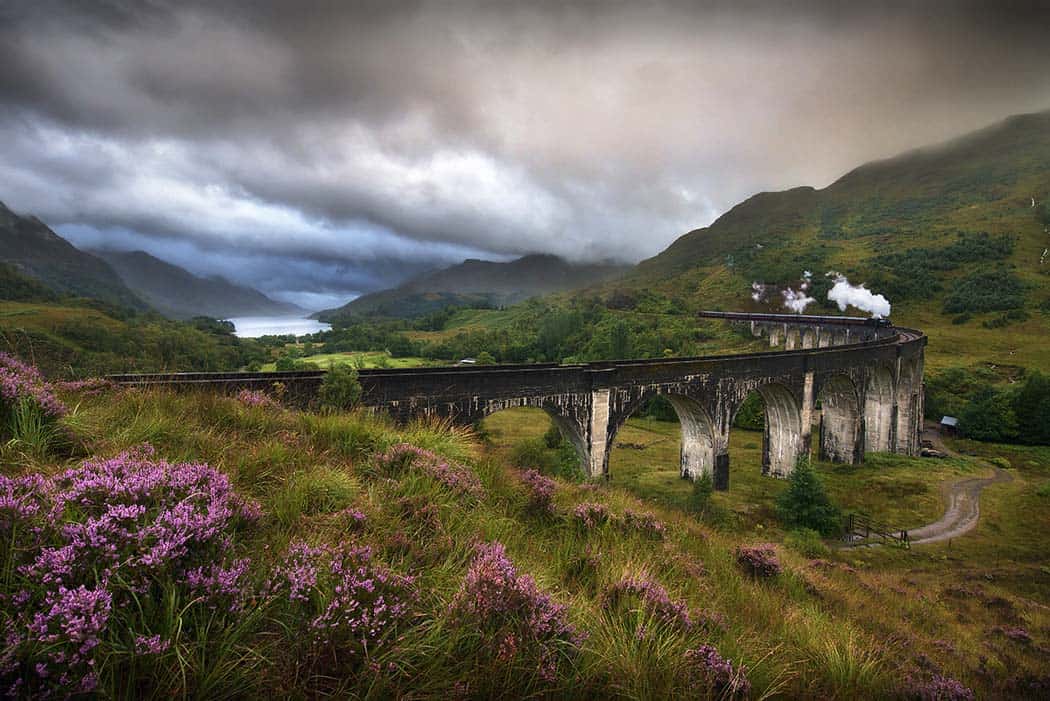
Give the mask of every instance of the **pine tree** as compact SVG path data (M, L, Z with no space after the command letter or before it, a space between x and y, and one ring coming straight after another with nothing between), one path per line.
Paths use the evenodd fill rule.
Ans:
M824 535L830 535L838 531L841 527L839 511L830 501L817 474L806 459L802 459L790 476L788 489L779 497L777 504L778 516L785 525L790 528L804 527L813 529Z

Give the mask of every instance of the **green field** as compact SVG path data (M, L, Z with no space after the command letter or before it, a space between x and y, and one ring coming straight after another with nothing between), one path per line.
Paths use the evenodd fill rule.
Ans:
M425 359L416 357L392 357L384 351L363 351L361 352L353 352L318 354L303 357L298 360L315 364L324 369L330 368L334 364L348 364L362 369L377 368L407 368L418 367L433 364ZM261 371L270 372L275 371L275 363L262 364Z
M991 474L991 469L974 458L933 460L888 454L868 455L864 465L853 466L815 461L814 465L833 501L845 511L862 511L896 528L912 528L937 519L945 509L938 485L954 479ZM674 509L687 510L692 483L679 477L680 428L678 423L645 418L630 419L618 434L609 461L610 485L623 488L643 499ZM757 535L779 530L774 511L775 499L786 487L786 481L763 477L761 473L761 432L733 429L730 441L730 489L713 496L716 501L734 514L733 527ZM511 409L489 416L483 425L495 451L505 457L516 442L543 435L549 425L549 418L539 409Z

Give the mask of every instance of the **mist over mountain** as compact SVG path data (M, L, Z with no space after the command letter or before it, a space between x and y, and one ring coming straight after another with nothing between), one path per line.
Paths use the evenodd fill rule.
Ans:
M119 251L99 250L94 253L109 263L126 285L158 311L169 318L184 319L200 316L223 318L246 316L283 315L303 313L303 309L295 305L271 299L257 290L232 283L220 277L199 277L178 266L170 264L142 251Z
M553 255L533 254L508 262L498 262L470 259L453 266L421 275L395 288L364 295L339 308L317 313L317 318L324 320L349 316L367 316L414 317L447 307L479 305L502 306L515 303L531 297L590 285L622 274L630 270L629 266L611 263L585 264L572 263Z
M141 310L149 309L147 303L127 286L107 263L98 257L75 247L34 216L18 216L0 201L0 262L7 263L22 275L36 280L59 294L97 299L118 306Z

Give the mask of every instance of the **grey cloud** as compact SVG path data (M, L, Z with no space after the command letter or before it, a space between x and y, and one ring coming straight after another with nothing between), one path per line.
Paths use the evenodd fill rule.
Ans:
M157 251L185 242L204 249L340 265L404 259L409 267L450 261L466 253L488 257L547 251L575 258L636 260L655 253L684 231L702 225L755 191L829 182L857 164L982 126L1004 115L1050 107L1050 50L1044 37L1050 11L1036 3L639 2L494 3L476 2L75 2L16 0L0 12L0 199L57 224L86 226L105 237L120 229L134 232ZM314 290L336 285L340 276L304 267L326 281ZM270 269L243 266L262 285ZM398 275L379 266L386 282ZM357 282L332 289L363 289Z

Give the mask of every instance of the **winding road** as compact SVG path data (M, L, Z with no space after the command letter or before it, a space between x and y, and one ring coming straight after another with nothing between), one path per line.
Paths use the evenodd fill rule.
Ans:
M1007 471L997 467L994 476L986 478L969 478L951 483L943 487L948 504L945 514L937 521L908 531L910 544L915 545L939 542L963 535L977 526L980 510L979 497L982 490L989 484L1012 481L1012 475Z

